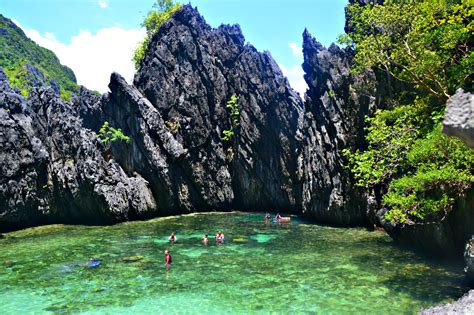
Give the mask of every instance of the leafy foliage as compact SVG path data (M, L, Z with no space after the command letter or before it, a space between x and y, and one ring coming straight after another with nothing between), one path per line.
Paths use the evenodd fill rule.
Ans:
M115 142L119 140L128 143L130 143L130 137L123 134L122 130L120 128L118 129L112 128L106 120L98 132L98 136L102 143L106 144Z
M73 71L69 68L60 64L59 60L53 52L38 45L27 37L22 30L11 21L0 15L0 29L3 33L0 37L0 65L4 70L9 80L12 87L18 87L25 97L29 94L30 87L26 68L26 64L30 64L37 67L45 76L46 81L54 80L58 82L60 86L60 95L62 99L67 100L71 99L72 94L78 93L79 89L76 83L76 79Z
M230 110L231 124L232 128L227 130L224 130L222 140L224 141L228 141L232 140L232 139L235 134L234 128L238 127L240 124L240 110L238 106L238 102L239 98L234 93L228 101L226 105L226 108Z
M138 70L145 56L151 39L158 31L162 25L172 17L172 15L182 7L182 4L174 2L173 0L157 0L153 7L149 12L141 25L146 28L146 35L143 41L139 44L134 53L133 60L136 69Z
M382 5L370 5L362 7L357 4L348 7L350 27L353 31L341 39L355 48L355 72L375 67L383 69L398 79L414 83L417 98L411 103L400 105L403 95L395 95L388 109L376 111L373 117L367 118L366 139L368 146L366 150L353 152L346 149L342 152L348 160L357 185L379 192L381 206L387 207L386 220L409 223L441 220L453 207L455 200L467 192L474 180L474 152L458 139L448 137L442 134L440 122L443 116L446 98L458 88L472 89L472 79L474 66L472 47L474 26L472 19L474 9L471 1L421 0L417 1L392 1Z
M381 5L361 6L357 3L348 7L349 27L354 31L340 38L340 42L356 47L356 70L362 70L373 67L378 67L387 71L400 80L415 83L416 87L429 93L444 101L460 86L472 91L472 81L474 74L474 54L472 50L474 27L473 17L474 13L473 1L426 0L424 1L394 1Z

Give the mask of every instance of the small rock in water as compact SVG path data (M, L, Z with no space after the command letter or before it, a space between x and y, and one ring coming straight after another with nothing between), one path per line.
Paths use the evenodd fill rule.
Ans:
M14 262L10 260L6 260L5 262L4 260L4 266L7 268L11 268L12 266L13 268Z
M142 256L128 256L130 257L126 257L122 258L122 261L127 263L131 263L140 261L144 259L144 257Z

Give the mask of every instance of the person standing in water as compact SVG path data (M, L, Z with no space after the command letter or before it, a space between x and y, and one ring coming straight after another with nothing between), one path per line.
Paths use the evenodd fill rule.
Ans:
M264 221L266 224L269 223L271 217L269 213L266 213L264 219Z
M176 237L174 233L173 231L169 237L169 242L171 243L176 242Z
M218 244L222 244L224 241L225 237L222 231L218 231L215 237L215 239Z
M165 266L167 272L169 268L169 266L170 266L172 262L172 258L168 250L166 250L164 251L165 257Z
M202 239L203 244L207 246L208 244L208 236L206 233L205 235Z

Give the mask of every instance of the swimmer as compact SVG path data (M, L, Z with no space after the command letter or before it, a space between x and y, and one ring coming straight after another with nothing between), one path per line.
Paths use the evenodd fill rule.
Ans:
M170 243L175 242L177 241L175 240L177 240L175 235L173 231L169 237L169 241Z

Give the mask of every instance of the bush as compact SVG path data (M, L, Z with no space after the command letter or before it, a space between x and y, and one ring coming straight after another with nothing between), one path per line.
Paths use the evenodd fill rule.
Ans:
M162 25L172 17L172 15L182 7L182 4L176 3L172 0L157 0L153 7L149 12L145 18L141 26L145 27L146 31L146 35L144 39L138 46L135 51L132 59L137 70L139 69L148 49L149 43L151 39L158 31Z

